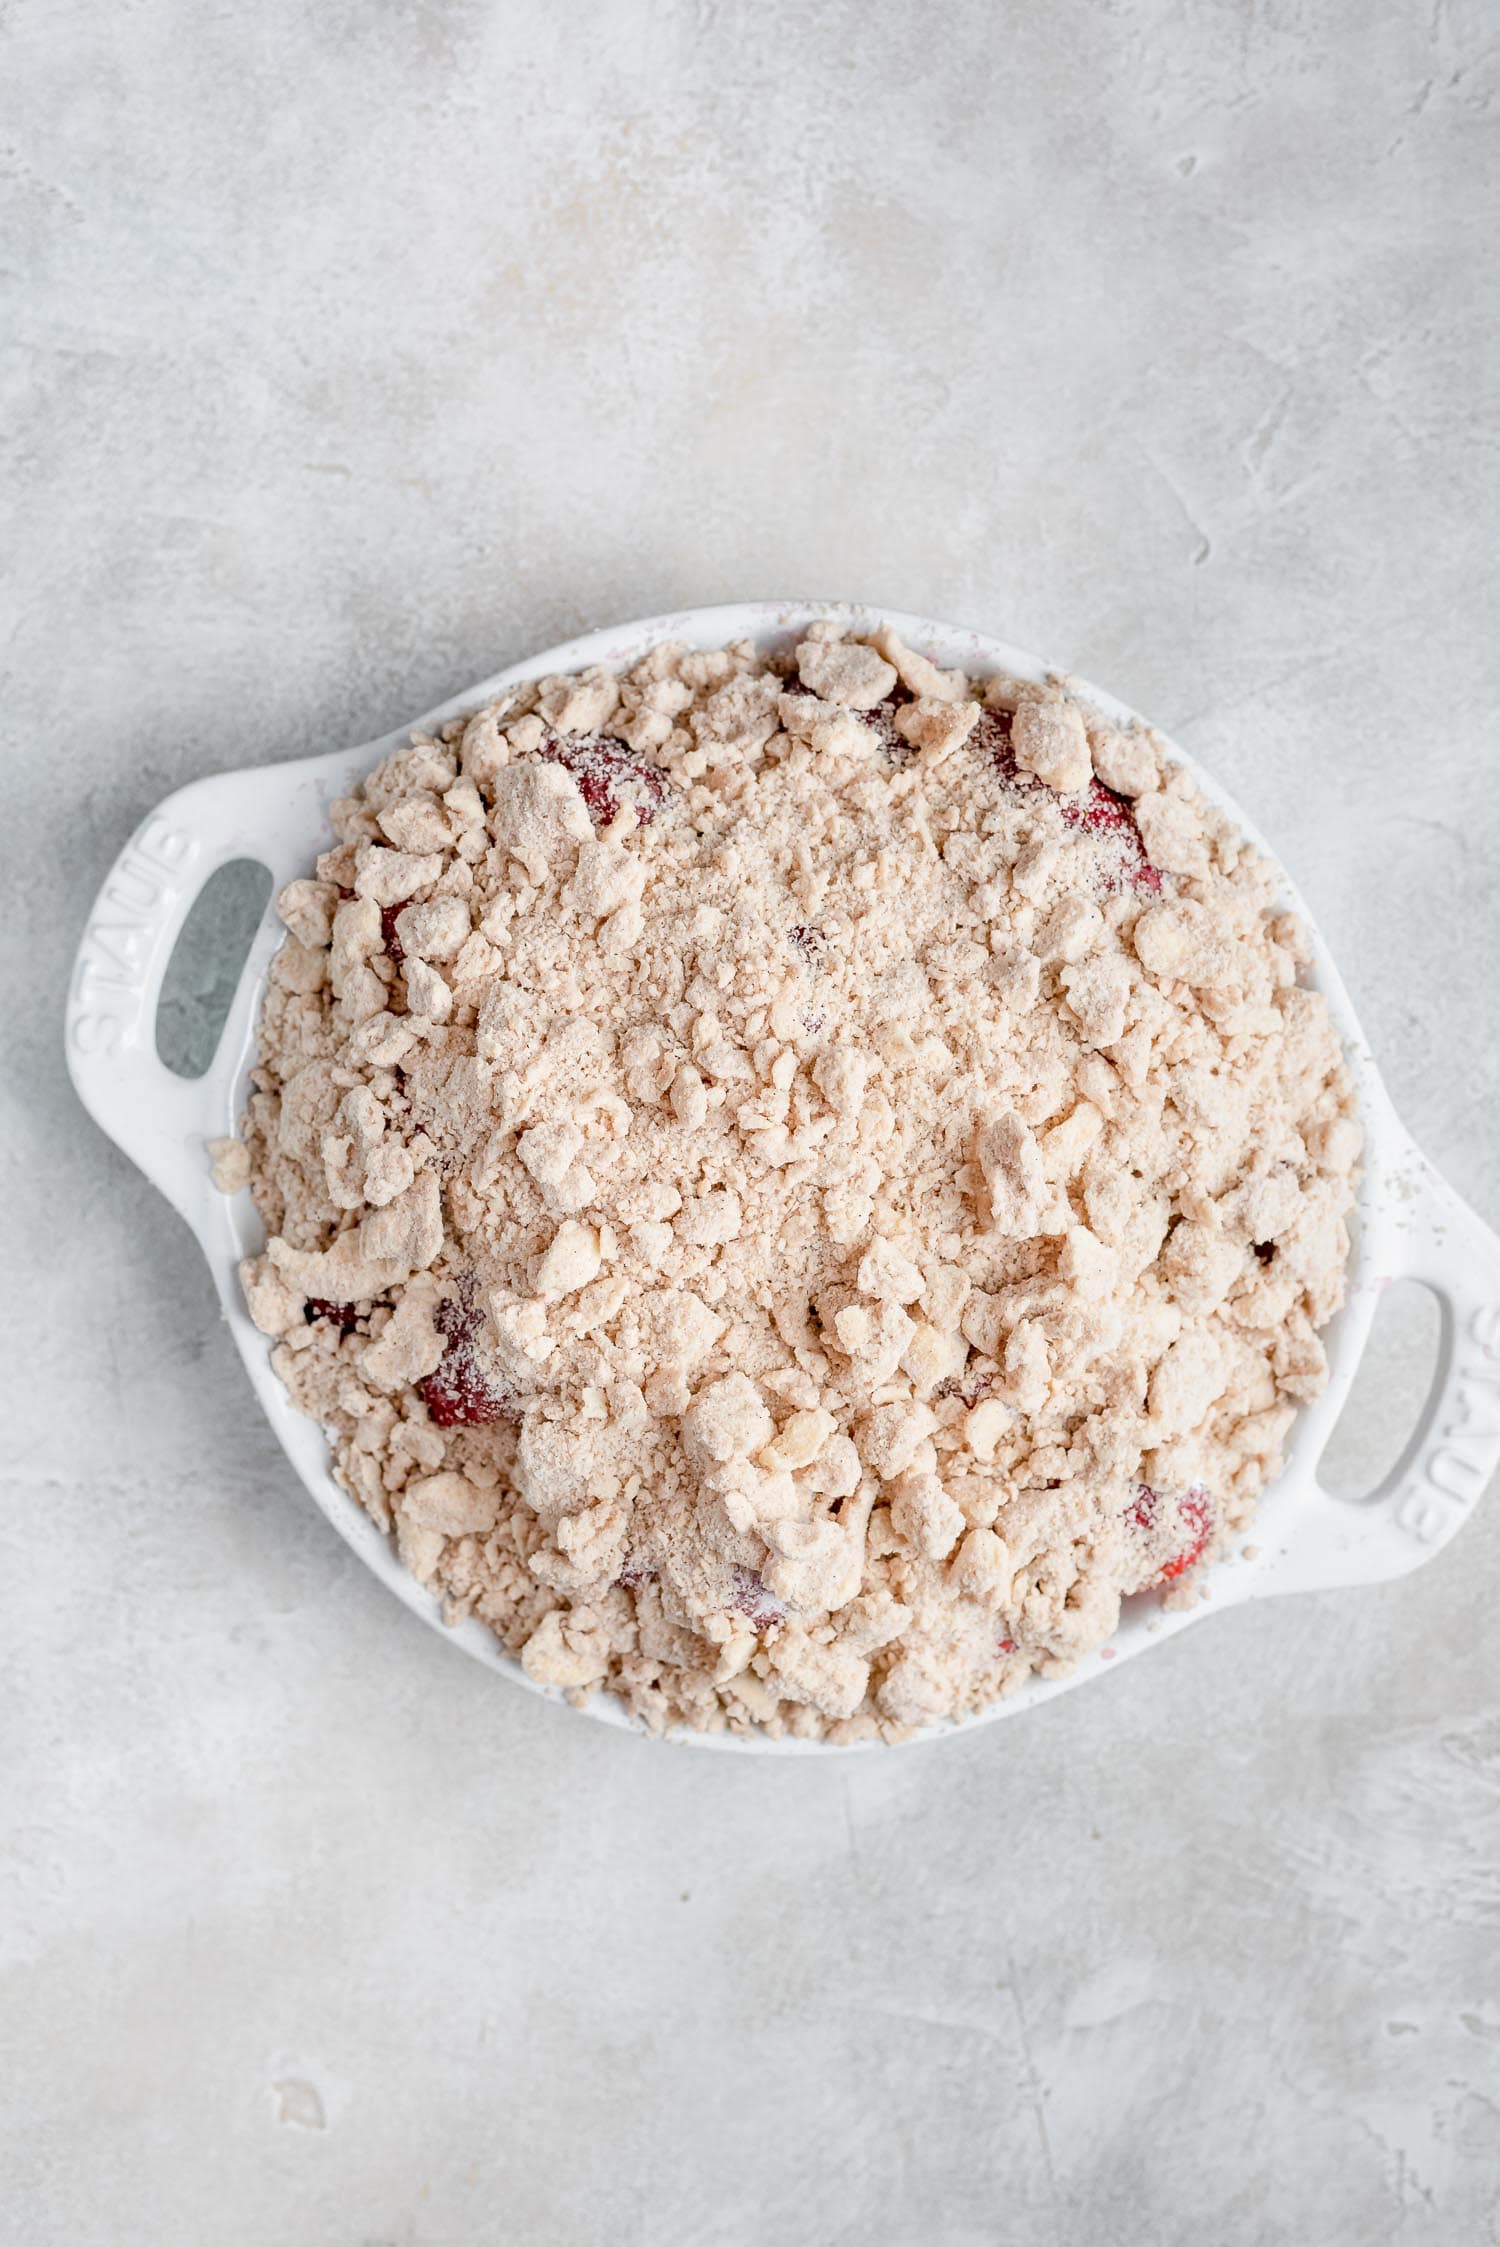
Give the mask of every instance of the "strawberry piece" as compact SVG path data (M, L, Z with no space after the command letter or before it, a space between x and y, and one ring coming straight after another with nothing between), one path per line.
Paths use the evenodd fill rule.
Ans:
M984 709L970 738L973 744L989 757L1006 786L1019 794L1049 796L1067 826L1110 843L1118 862L1118 873L1108 886L1117 887L1125 881L1150 894L1160 894L1163 878L1147 857L1130 801L1105 786L1096 776L1091 778L1086 788L1074 796L1060 795L1017 765L1011 741L1013 720L1008 711Z
M1178 1579L1201 1559L1211 1539L1214 1523L1208 1492L1202 1484L1194 1485L1176 1498L1175 1505L1179 1527L1187 1532L1185 1541L1160 1568L1149 1588ZM1148 1485L1139 1484L1135 1498L1127 1511L1127 1521L1145 1536L1155 1533L1161 1501L1157 1492Z
M1214 1528L1206 1491L1196 1486L1178 1500L1179 1519L1190 1531L1188 1542L1163 1566L1162 1579L1169 1581L1180 1577L1201 1558L1209 1543Z
M605 734L572 737L549 733L535 754L568 770L578 787L596 829L609 825L619 813L621 800L628 791L636 809L638 826L650 823L665 802L667 784L659 769L629 749L625 743Z
M785 1604L766 1588L758 1571L736 1565L733 1572L732 1606L749 1620L753 1628L759 1633L784 1620L787 1612Z
M1017 1642L1011 1637L1007 1636L1001 1639L998 1644L998 1653L1003 1657L1014 1653L1017 1649Z
M396 931L396 919L413 901L408 897L381 908L381 926L383 947L394 965L399 968L404 964L405 953Z
M1011 746L1012 714L1004 710L983 708L970 739L982 754L988 755L1006 786L1019 794L1049 797L1066 825L1110 844L1119 869L1106 878L1113 889L1128 881L1147 894L1160 894L1163 878L1147 857L1130 801L1105 786L1096 776L1075 796L1061 796L1018 766ZM880 703L859 715L878 737L885 756L898 767L908 762L915 751L896 728L896 712L913 697L900 685Z
M513 1396L493 1382L476 1345L480 1330L486 1322L486 1313L476 1303L473 1277L466 1274L459 1280L457 1293L444 1298L434 1313L434 1321L445 1338L445 1350L437 1368L417 1384L431 1419L438 1427L479 1426L517 1417Z
M956 1396L968 1410L994 1393L999 1378L998 1374L990 1374L965 1382L954 1376L945 1377L932 1392L932 1403Z
M1149 1486L1139 1483L1136 1495L1126 1513L1129 1524L1147 1534L1154 1524L1157 1501L1157 1493Z
M914 699L904 685L898 684L881 702L856 714L877 736L883 753L891 763L899 767L905 765L915 753L913 746L897 731L895 720L897 709Z
M1154 895L1161 894L1162 874L1148 859L1130 801L1116 794L1094 776L1079 798L1059 800L1063 818L1069 825L1092 835L1107 837L1119 844L1123 857L1122 876L1140 890Z
M321 1320L336 1325L341 1333L350 1333L357 1326L360 1314L355 1304L334 1302L323 1299L309 1298L306 1304L304 1315L308 1323Z

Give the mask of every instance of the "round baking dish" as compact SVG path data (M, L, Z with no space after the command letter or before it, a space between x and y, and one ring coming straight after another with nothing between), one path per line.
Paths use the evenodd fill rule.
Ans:
M1128 1600L1115 1635L1062 1679L1029 1678L1014 1694L971 1717L915 1733L912 1743L969 1732L1102 1674L1195 1621L1252 1597L1391 1579L1416 1568L1455 1535L1500 1463L1500 1242L1435 1173L1396 1118L1335 968L1306 905L1282 875L1282 897L1301 917L1313 952L1312 979L1326 996L1356 1083L1367 1143L1345 1307L1324 1334L1331 1370L1325 1393L1298 1417L1284 1471L1259 1503L1250 1556L1211 1571L1211 1600L1166 1612L1149 1593ZM204 1142L238 1127L267 972L283 930L269 906L247 957L213 1062L200 1080L183 1081L157 1059L155 1014L164 971L188 912L209 874L234 859L261 861L279 889L332 842L326 807L408 738L408 726L355 749L204 779L171 795L150 814L116 861L92 908L74 968L65 1025L69 1069L83 1104L191 1225L212 1271L229 1327L263 1409L311 1498L354 1551L410 1609L468 1654L529 1691L557 1700L558 1690L535 1684L478 1620L443 1626L438 1601L409 1575L385 1537L333 1480L324 1430L293 1409L243 1304L236 1265L264 1244L249 1192L225 1198L212 1187ZM1041 681L1048 669L1021 651L977 633L891 611L825 603L757 602L688 610L582 635L481 682L414 722L426 729L486 702L512 681L599 664L623 668L664 638L710 649L743 638L763 647L791 644L821 617L859 633L886 622L941 666ZM1424 1282L1441 1306L1441 1345L1432 1387L1404 1455L1373 1494L1355 1503L1332 1495L1318 1480L1319 1460L1355 1377L1381 1290L1399 1276ZM708 1748L788 1755L865 1753L812 1741L678 1731L666 1737ZM1173 747L1201 791L1273 858L1239 809L1190 756ZM1117 724L1136 715L1113 698L1076 679L1073 688ZM638 1729L611 1696L596 1692L585 1713L621 1728Z

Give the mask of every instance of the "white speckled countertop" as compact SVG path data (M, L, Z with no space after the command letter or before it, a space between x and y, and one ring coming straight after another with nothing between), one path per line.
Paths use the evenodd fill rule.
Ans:
M356 7L11 4L0 11L0 710L8 809L0 839L12 1023L4 1093L7 1421L0 1580L0 2207L23 2247L783 2247L1379 2247L1500 2241L1500 1506L1406 1583L1239 1610L1089 1690L955 1746L815 1767L664 1752L538 1705L451 1654L370 1580L302 1497L249 1396L188 1233L75 1106L61 1065L60 1004L86 901L128 830L161 793L198 774L363 738L584 623L767 591L869 599L979 624L1113 686L1201 754L1275 840L1320 917L1405 1120L1462 1194L1500 1222L1500 645L1494 627L1500 468L1495 21L1479 0L915 7L887 0ZM1422 1383L1395 1347L1343 1448L1346 1475L1370 1474Z

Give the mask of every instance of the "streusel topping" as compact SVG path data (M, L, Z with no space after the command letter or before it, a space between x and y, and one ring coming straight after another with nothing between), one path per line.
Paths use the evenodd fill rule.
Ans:
M1128 1593L1185 1598L1276 1471L1293 1414L1325 1378L1318 1330L1340 1303L1359 1133L1339 1045L1270 871L1144 729L1117 731L1066 690L944 671L884 630L863 641L817 624L795 650L657 648L629 672L538 679L391 758L333 813L339 843L279 899L289 935L273 966L244 1141L269 1244L242 1268L248 1303L294 1400L329 1428L339 1479L455 1615L478 1614L533 1675L581 1697L604 1686L648 1723L889 1739L1069 1665L1108 1636ZM243 1167L220 1145L221 1183Z

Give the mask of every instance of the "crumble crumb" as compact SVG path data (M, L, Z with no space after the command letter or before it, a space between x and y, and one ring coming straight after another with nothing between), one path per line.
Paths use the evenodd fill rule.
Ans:
M862 640L816 624L795 651L654 649L629 671L532 681L390 758L332 812L338 841L278 902L289 934L272 967L243 1139L210 1143L216 1185L252 1185L269 1240L241 1269L249 1309L295 1402L328 1427L338 1477L455 1617L482 1618L532 1675L580 1699L603 1687L647 1724L889 1741L1068 1667L1108 1637L1129 1594L1191 1599L1278 1469L1293 1418L1326 1373L1318 1330L1340 1304L1359 1137L1349 1076L1271 872L1145 730L1108 726L1066 688L945 673L887 628Z
M209 1139L206 1143L213 1185L221 1194L232 1195L244 1189L251 1182L251 1160L249 1148L235 1136Z

